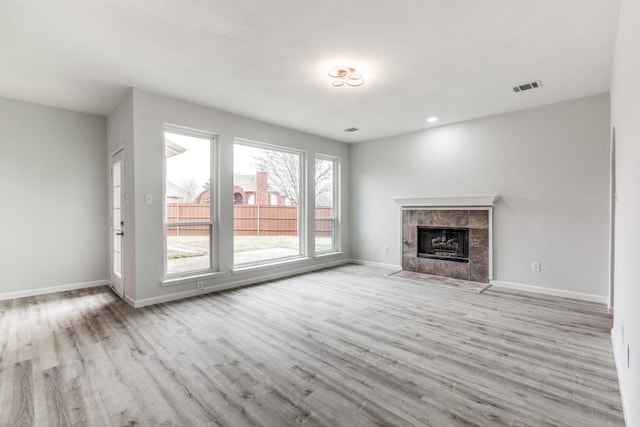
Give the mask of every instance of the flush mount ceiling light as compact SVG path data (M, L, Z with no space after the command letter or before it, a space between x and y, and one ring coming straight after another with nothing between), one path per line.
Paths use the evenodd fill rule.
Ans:
M427 122L430 123L434 123L438 121L438 118L434 116L432 117L427 118Z
M365 82L363 76L357 72L356 68L348 67L339 67L331 69L328 73L328 76L332 79L331 86L336 87L340 87L345 85L349 86L354 87L362 86Z

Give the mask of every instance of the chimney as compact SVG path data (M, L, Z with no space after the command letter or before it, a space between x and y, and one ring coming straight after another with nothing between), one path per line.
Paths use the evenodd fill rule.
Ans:
M257 171L256 174L256 205L269 205L268 186L268 175L266 171Z

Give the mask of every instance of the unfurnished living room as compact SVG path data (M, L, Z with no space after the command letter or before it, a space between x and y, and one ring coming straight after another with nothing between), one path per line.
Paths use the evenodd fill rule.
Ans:
M597 426L640 426L640 166L640 2L636 0L434 0L378 1L64 0L0 0L0 272L0 426Z

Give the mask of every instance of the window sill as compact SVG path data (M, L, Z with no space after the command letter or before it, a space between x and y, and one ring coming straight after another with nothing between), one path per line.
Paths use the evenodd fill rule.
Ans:
M254 264L240 265L234 268L232 272L233 274L238 273L265 268L284 265L293 264L301 262L310 260L312 258L306 257L299 257L276 260L272 262L258 263Z
M187 276L179 277L173 277L167 278L160 282L160 286L163 287L178 285L189 283L202 280L211 279L223 276L228 273L222 272L209 272L211 273L206 273Z
M315 256L315 258L322 258L326 257L335 256L344 255L344 253L340 251L332 251L330 252L325 252L317 253Z

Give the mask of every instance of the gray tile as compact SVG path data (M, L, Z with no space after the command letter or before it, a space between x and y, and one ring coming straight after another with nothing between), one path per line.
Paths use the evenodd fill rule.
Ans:
M416 210L403 210L403 225L407 225L416 226Z
M488 266L470 266L469 279L472 281L484 283L489 283L488 276Z
M434 224L434 211L430 210L416 210L416 224L419 226L430 226Z
M448 261L444 261L445 265L446 277L455 278L453 279L469 280L469 264L465 263L452 262Z
M488 228L489 224L488 217L489 219L488 210L469 210L469 228L478 228L483 229Z
M416 258L411 256L403 256L402 261L402 266L403 270L415 272L416 270Z
M469 256L471 264L482 265L487 265L488 263L489 256L488 250L488 246L481 247L477 247L471 246L469 252L470 252Z
M475 247L484 248L488 248L488 229L483 229L471 228L469 231L469 246L473 248Z
M469 221L469 210L434 210L433 213L434 218L433 225L448 227L468 227Z

